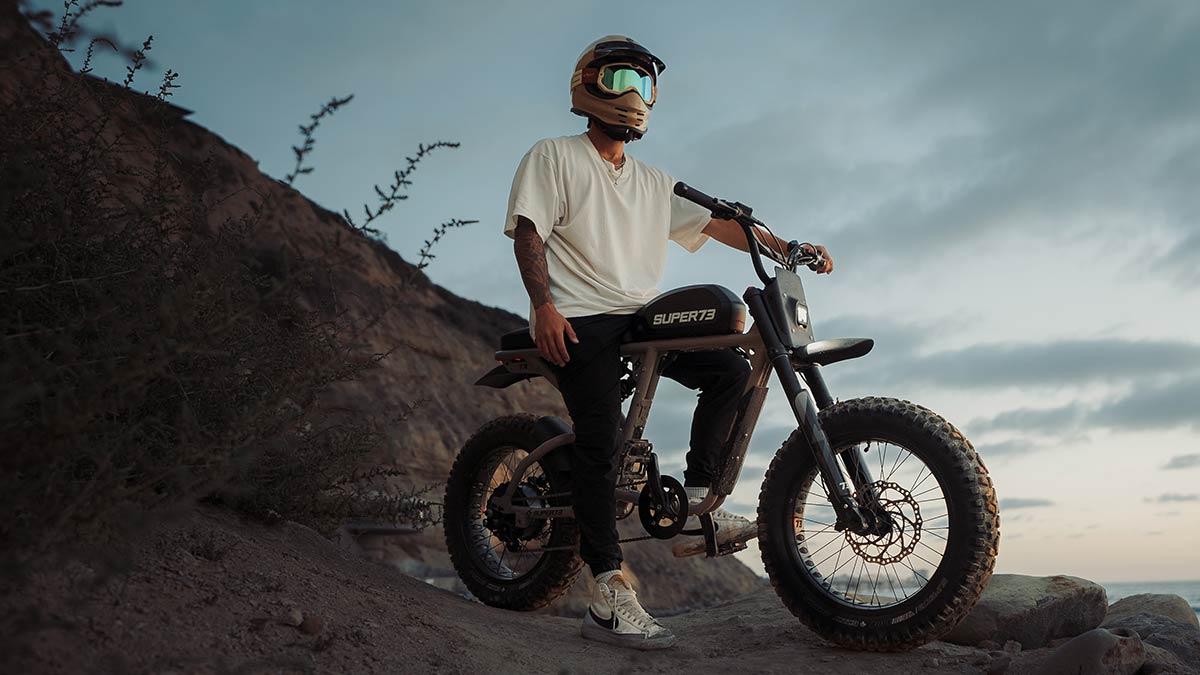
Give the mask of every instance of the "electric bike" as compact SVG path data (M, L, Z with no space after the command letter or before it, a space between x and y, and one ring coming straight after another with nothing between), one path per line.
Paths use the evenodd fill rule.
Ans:
M798 268L819 269L823 262L812 247L792 244L787 251L760 241L755 231L770 231L745 204L717 199L679 182L674 193L709 209L714 217L740 223L760 286L747 288L741 299L717 285L692 286L664 293L638 311L622 348L622 396L632 399L621 427L616 498L618 519L637 514L646 535L638 539L704 536L706 554L713 558L746 548L742 542L719 543L709 515L733 492L773 374L789 403L798 426L773 457L761 487L757 516L757 538L765 570L784 605L803 623L831 642L858 649L893 651L913 648L946 634L974 607L992 572L999 541L999 516L994 488L981 458L958 429L931 410L907 401L876 396L835 402L820 368L868 354L874 341L863 338L815 340ZM572 427L557 417L520 414L501 417L482 426L463 446L450 472L444 500L444 535L455 568L470 592L487 605L517 610L542 608L567 591L582 568L571 498ZM732 349L750 361L751 374L707 497L691 505L679 480L661 473L652 444L643 435L661 370L680 351ZM555 383L554 369L542 359L527 329L502 335L495 357L500 364L475 383L500 389L537 376ZM699 528L685 529L688 515L698 515ZM771 274L764 268L764 256L777 264Z

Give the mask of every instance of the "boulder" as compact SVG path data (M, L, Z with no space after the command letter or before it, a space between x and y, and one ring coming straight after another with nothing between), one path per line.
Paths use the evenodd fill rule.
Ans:
M1200 670L1185 666L1182 661L1172 653L1159 647L1143 643L1146 657L1142 669L1138 671L1137 675L1200 675Z
M1025 649L1036 649L1047 645L1056 638L1073 637L1099 626L1107 611L1107 601L1104 587L1087 580L1066 576L1037 577L1007 574L994 574L979 602L962 622L943 639L953 643L976 646L986 641L996 644L1003 644L1010 640L1016 641Z
M1116 629L1112 631L1100 627L1079 635L1054 650L1037 671L1041 675L1134 675L1145 663L1145 651L1142 642L1137 633L1128 629Z
M1145 613L1167 617L1177 622L1189 624L1200 629L1200 621L1187 600L1180 596L1171 594L1158 594L1146 593L1128 596L1112 604L1108 609L1104 625L1121 617L1139 613Z
M1175 655L1181 663L1190 668L1200 670L1200 630L1189 623L1180 623L1163 616L1142 612L1110 619L1106 624L1108 628L1127 628L1139 634L1143 642L1163 649Z

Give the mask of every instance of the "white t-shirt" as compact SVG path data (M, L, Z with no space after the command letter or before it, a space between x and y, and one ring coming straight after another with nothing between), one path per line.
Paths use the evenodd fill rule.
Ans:
M668 239L694 253L709 238L702 231L712 217L708 210L673 194L674 179L661 170L645 165L626 153L625 166L618 172L601 156L586 134L539 140L522 159L513 180L504 232L513 238L519 215L531 220L544 242L551 296L558 311L567 318L600 314L631 314L656 296L664 270Z

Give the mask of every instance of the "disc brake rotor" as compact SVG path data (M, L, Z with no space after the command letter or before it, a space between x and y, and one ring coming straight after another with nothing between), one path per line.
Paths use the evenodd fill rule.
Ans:
M911 555L920 539L922 521L919 505L910 492L894 482L876 481L870 485L874 493L875 517L888 520L883 532L860 534L845 530L845 537L853 551L864 560L881 565L897 563Z

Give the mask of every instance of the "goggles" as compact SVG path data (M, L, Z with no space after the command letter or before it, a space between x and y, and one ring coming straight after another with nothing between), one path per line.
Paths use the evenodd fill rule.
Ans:
M650 74L642 67L627 63L614 63L600 66L597 81L597 87L604 93L616 96L632 90L637 92L646 103L654 103L654 76Z

